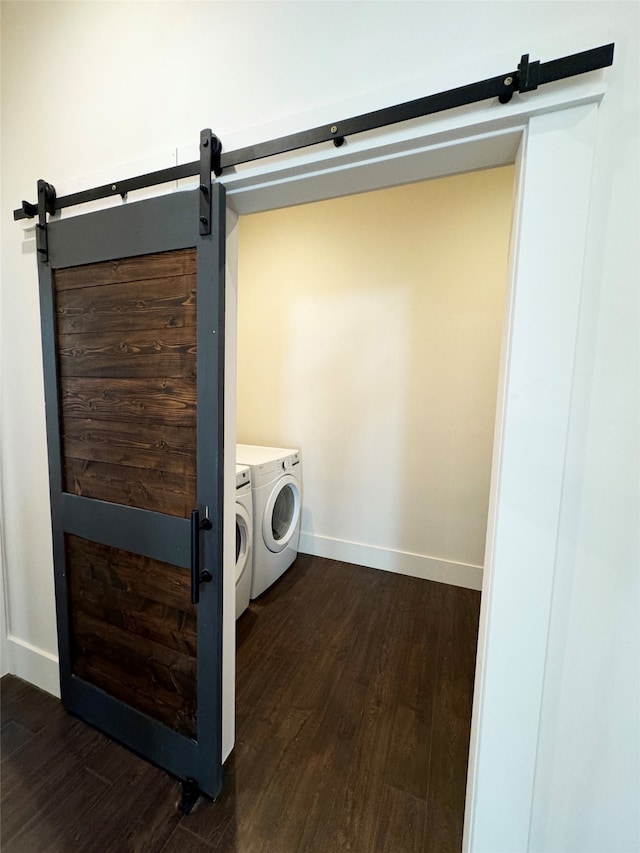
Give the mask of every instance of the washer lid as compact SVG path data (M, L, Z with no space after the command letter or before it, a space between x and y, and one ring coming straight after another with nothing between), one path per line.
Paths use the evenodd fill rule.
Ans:
M297 457L293 462L299 462L300 451L295 449L278 448L246 445L238 444L236 447L236 462L246 465L255 466L284 459L291 456Z

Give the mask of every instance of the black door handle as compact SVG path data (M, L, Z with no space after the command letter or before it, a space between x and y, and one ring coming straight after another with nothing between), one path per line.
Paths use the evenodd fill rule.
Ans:
M199 511L196 509L191 511L191 600L192 604L199 604L199 591L200 583L205 582L209 582L213 579L211 573L207 570L200 571L200 530L210 530L213 524L209 518L200 519Z

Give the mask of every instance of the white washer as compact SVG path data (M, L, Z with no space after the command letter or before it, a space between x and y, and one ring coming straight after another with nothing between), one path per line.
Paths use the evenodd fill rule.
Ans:
M300 450L253 446L238 444L236 462L250 466L253 501L253 573L250 598L255 599L277 580L293 563L297 555L299 539L302 490L302 470Z
M253 502L251 485L250 468L246 466L236 464L236 471L236 613L237 620L249 606L252 574L252 568L253 512Z

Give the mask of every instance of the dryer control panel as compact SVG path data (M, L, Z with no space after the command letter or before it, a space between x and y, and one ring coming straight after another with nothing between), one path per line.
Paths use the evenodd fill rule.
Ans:
M282 462L282 469L285 471L289 471L294 466L299 464L299 452L297 452L285 458Z

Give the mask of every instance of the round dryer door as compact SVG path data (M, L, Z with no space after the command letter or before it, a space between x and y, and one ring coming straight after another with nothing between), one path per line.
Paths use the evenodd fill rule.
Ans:
M238 585L247 568L249 561L249 544L250 540L249 529L250 520L247 512L242 505L236 503L236 573L235 575L236 585Z
M263 518L263 538L268 549L276 553L284 550L290 542L296 531L300 515L301 502L298 481L291 475L284 475L276 484L267 502Z

